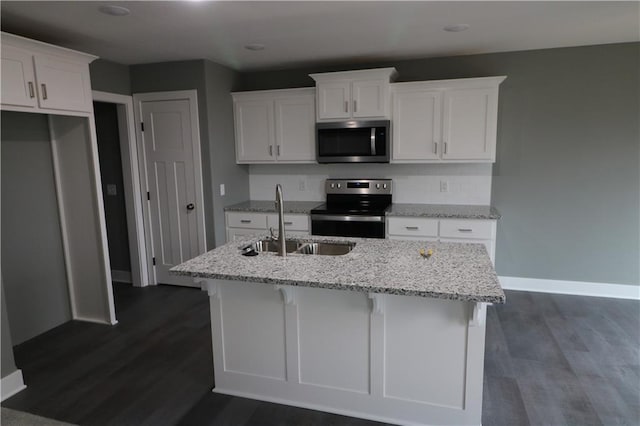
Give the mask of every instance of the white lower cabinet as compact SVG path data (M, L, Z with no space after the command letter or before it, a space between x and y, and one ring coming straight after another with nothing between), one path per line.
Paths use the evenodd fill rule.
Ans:
M496 220L482 219L440 219L417 217L387 217L387 238L399 240L417 240L466 243L481 243L485 245L492 262L495 263Z
M234 212L226 212L226 227L227 241L234 241L240 236L256 234L266 234L271 227L277 235L278 231L278 215L274 213ZM286 237L299 237L308 236L310 231L309 215L305 214L284 214L284 220Z

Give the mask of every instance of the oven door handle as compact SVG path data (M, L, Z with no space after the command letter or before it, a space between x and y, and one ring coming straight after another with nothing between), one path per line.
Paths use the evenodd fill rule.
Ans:
M311 214L311 221L326 221L349 222L384 222L384 216L370 216L348 215L338 215L316 214Z

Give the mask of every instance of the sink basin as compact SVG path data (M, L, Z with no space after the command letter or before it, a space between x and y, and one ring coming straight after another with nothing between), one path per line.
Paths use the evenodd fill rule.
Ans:
M323 242L319 243L306 243L296 250L297 253L315 255L343 255L349 253L354 247L356 243L336 243Z
M245 251L252 249L256 252L278 252L278 242L270 239L263 239L250 244L242 249ZM304 243L299 242L294 240L285 240L285 249L287 253L291 253L295 251L303 245Z

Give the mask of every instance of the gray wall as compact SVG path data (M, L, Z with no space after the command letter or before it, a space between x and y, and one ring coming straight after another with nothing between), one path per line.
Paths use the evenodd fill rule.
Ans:
M205 61L206 97L208 112L208 136L210 149L209 158L212 175L212 186L213 208L215 220L215 246L226 243L226 234L224 218L224 207L239 202L247 200L249 196L249 179L248 166L240 166L235 163L235 150L233 104L231 94L235 87L238 74L233 70L209 61ZM220 183L225 185L225 196L220 195Z
M104 203L111 270L131 271L126 211L124 192L124 186L120 146L117 108L116 104L94 102L94 109L102 186L102 192ZM107 195L107 185L116 185L117 195Z
M91 85L93 90L101 91L126 95L131 95L131 86L129 66L124 65L106 60L101 59L97 59L90 64Z
M6 297L7 310L13 343L18 344L71 319L69 300L56 195L54 184L53 168L49 133L46 115L2 111L1 116L1 187L2 279Z
M640 149L638 91L640 86L639 43L618 44L390 62L352 65L343 64L330 67L242 73L240 90L253 90L313 86L308 73L391 66L396 66L400 81L411 81L503 75L509 76L500 89L497 158L493 173L492 202L504 216L498 225L496 267L498 275L548 279L630 284L639 285L640 221Z
M0 278L1 304L1 319L0 317L1 335L0 349L1 351L0 368L1 372L0 377L3 378L17 370L13 352L13 347L8 318L6 307L6 301L4 291L4 285L2 284Z
M201 60L194 60L130 66L132 93L196 89L198 96L198 102L205 209L205 223L207 230L207 248L212 248L224 241L224 215L222 209L229 199L248 199L248 177L242 177L246 172L246 168L235 164L235 155L233 164L223 164L225 158L229 158L229 151L234 152L234 141L227 136L233 128L232 112L228 92L232 90L237 73L223 66ZM218 183L232 184L235 189L232 195L223 199L213 193L219 194ZM214 211L214 197L216 203Z

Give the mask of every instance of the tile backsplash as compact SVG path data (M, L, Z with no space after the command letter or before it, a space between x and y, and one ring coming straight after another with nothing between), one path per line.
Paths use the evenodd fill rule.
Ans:
M321 201L325 200L324 183L326 178L388 178L393 180L393 201L397 203L454 204L488 205L491 201L492 164L420 164L416 165L402 164L331 164L327 165L309 164L294 164L282 165L250 165L250 199L255 200L272 200L275 196L275 185L279 183L283 186L285 200L306 201ZM441 182L446 182L448 192L441 192Z

